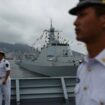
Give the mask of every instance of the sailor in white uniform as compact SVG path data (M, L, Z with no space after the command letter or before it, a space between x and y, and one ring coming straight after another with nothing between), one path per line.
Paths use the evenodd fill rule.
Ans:
M90 59L91 58L86 57L81 65L78 69L77 76L77 83L75 89L76 101L76 105L105 105L105 48L103 51L94 58Z
M73 15L76 15L77 17L74 23L75 26L76 38L79 41L81 41L85 43L87 48L88 53L81 65L79 67L77 71L77 83L75 88L76 104L77 105L105 105L105 0L79 0L79 2L75 8L70 9L69 13Z
M3 98L4 100L5 105L10 105L10 101L11 89L10 73L10 64L5 58L5 53L1 51L0 52L0 105L2 105Z

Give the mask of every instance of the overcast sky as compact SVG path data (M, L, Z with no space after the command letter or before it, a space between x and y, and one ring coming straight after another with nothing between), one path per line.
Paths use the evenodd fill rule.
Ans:
M53 26L58 30L62 31L63 37L64 35L67 39L68 37L71 44L72 42L71 47L75 50L81 51L79 50L82 49L83 49L84 52L83 46L85 45L77 44L79 43L75 41L75 35L73 23L75 19L75 17L68 14L68 10L77 4L78 0L0 0L0 41L12 43L18 43L18 42L27 44L32 45L35 41L41 34L41 32L45 29L49 29L50 23L51 18L53 22Z

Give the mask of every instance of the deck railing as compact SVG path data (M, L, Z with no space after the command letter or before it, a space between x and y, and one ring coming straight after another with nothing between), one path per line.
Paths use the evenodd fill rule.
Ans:
M21 100L26 99L26 100L29 99L51 98L64 98L65 102L68 102L69 97L74 97L74 88L76 81L76 77L71 77L72 76L68 77L49 77L27 78L12 79L12 100L16 100L17 104L19 105Z

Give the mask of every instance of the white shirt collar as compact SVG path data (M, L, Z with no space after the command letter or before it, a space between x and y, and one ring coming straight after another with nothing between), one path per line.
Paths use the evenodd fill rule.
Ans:
M99 53L95 58L96 60L105 66L105 49Z
M92 61L96 61L95 60L99 62L103 65L105 66L105 49L103 50L94 58L89 58L88 55L84 57L84 62L88 63L88 62Z

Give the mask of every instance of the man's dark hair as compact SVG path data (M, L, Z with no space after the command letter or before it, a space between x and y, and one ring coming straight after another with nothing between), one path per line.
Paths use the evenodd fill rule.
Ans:
M95 10L97 16L100 16L105 15L105 6L101 5L93 5L93 7Z

